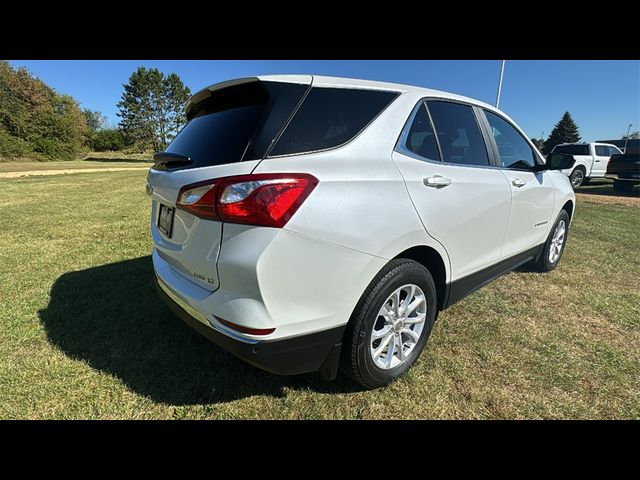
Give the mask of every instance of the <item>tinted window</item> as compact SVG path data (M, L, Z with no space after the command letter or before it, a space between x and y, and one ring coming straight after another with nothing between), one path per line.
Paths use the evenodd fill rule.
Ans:
M500 165L505 168L528 168L533 167L536 163L533 150L521 134L505 120L489 111L484 111L490 125L493 136L498 148Z
M424 102L419 108L410 127L404 147L414 153L425 158L435 160L440 160L440 157L436 140L428 115Z
M196 104L190 111L190 120L165 151L190 157L193 162L178 168L192 168L232 163L245 160L262 158L274 138L284 125L308 87L304 85L275 82L253 82L245 84L237 85L213 92L210 97Z
M597 146L596 144L595 148L595 152L597 156L607 156L611 155L610 151L608 146Z
M438 138L444 162L468 165L475 165L488 166L489 162L485 144L471 106L440 101L429 101L428 106Z
M209 114L195 118L188 123L170 145L166 148L167 152L180 154L191 158L192 163L187 166L191 168L232 163L240 161L246 149L263 110L263 106L246 106Z
M301 106L271 152L270 156L283 155L327 149L341 145L352 139L384 109L397 95L396 93L353 89L321 88L313 88L309 93Z
M560 145L562 146L557 146L553 149L553 153L561 153L571 155L589 155L589 145Z
M288 83L272 82L267 85L269 90L269 100L265 108L265 112L257 127L256 134L243 160L259 159L263 157L271 143L284 125L308 88L308 85L297 85Z
M608 147L609 152L608 154L609 156L619 154L622 152L620 150L614 147Z

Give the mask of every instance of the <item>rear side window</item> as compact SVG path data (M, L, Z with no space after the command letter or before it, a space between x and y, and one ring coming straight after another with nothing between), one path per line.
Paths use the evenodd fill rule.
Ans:
M329 88L312 88L301 106L272 150L269 156L276 156L323 150L336 147L346 143L357 135L386 107L397 97L397 93L393 92L352 89Z
M589 149L588 145L561 145L557 146L553 149L553 153L559 153L571 155L589 155Z
M485 114L490 125L492 134L498 149L500 166L504 168L519 169L527 169L533 167L536 163L533 150L521 134L505 120L489 111L484 110Z
M605 146L595 146L595 151L597 156L606 156L610 155L610 151L609 147Z
M197 104L190 120L166 149L166 152L178 154L191 158L191 164L179 166L183 169L234 163L243 160L259 159L263 157L271 143L282 128L307 90L308 85L274 82L252 82L226 88L212 93L210 97Z
M423 102L417 111L412 124L407 135L404 147L415 154L426 159L436 160L440 160L438 148L433 129L431 125L425 105Z
M427 105L436 131L444 162L468 165L489 166L489 160L485 144L473 111L472 107L462 104L440 101L428 101Z

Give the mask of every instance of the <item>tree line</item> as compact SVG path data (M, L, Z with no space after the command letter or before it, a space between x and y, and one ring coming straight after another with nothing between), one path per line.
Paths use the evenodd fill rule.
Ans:
M123 86L121 100L117 103L119 122L117 127L108 127L106 118L101 112L88 109L81 109L79 103L69 95L58 93L22 67L15 69L6 61L0 61L0 158L72 159L88 150L101 151L122 151L139 152L164 150L186 122L184 107L191 93L176 73L165 74L154 68L139 67ZM558 143L571 143L580 141L579 129L568 111L556 124L547 139L535 138L530 139L542 153L547 154ZM639 138L640 134L635 132L628 137Z
M191 94L190 90L175 73L165 74L154 68L139 67L130 77L124 88L118 107L119 125L115 128L107 125L107 120L101 112L88 109L82 109L77 101L69 95L59 93L34 76L25 67L15 68L6 61L0 61L0 157L10 158L59 159L65 160L75 158L88 150L101 151L126 151L137 152L164 150L186 122L184 106Z

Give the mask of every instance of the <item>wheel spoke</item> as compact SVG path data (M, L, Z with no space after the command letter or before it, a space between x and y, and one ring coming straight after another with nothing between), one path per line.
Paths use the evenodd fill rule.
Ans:
M383 317L387 323L392 323L391 312L388 310L387 305L383 305L378 315Z
M417 296L414 301L409 304L406 308L405 311L405 315L407 315L414 311L414 310L424 302L424 297L422 296Z
M426 315L425 313L421 313L414 317L409 317L404 320L404 324L407 325L416 324L424 322Z
M404 328L406 329L401 330L401 333L404 333L410 336L414 341L414 343L417 343L419 339L419 335L415 332L412 330L408 328Z
M388 325L379 330L373 330L372 335L372 340L378 339L384 337L389 334L392 330L392 325Z
M401 362L405 359L404 353L403 344L401 333L400 332L397 336L398 348L398 357Z
M393 294L391 298L392 300L392 308L395 314L397 315L399 314L400 300L400 290L396 290Z
M389 343L389 347L386 354L386 365L388 369L391 365L395 351L395 347L396 343L395 339L395 335L391 335L390 337L394 340Z
M406 296L402 303L401 307L400 307L403 312L405 312L410 305L410 303L414 297L416 288L415 285L410 285L409 291Z
M390 342L394 337L394 335L393 334L389 334L381 343L375 351L373 351L373 359L376 360L378 359Z

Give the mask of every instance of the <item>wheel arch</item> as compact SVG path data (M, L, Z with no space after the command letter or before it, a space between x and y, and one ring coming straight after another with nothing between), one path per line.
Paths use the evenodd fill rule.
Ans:
M578 163L577 163L572 170L571 173L574 173L572 172L579 169L582 170L584 173L586 179L587 176L587 167L586 163L582 162Z
M562 210L566 211L569 217L569 221L571 222L573 216L574 208L574 202L571 200L567 200L564 204L561 209Z
M429 246L423 245L418 245L404 250L394 257L394 259L401 258L405 258L413 260L425 266L431 273L435 284L438 302L438 310L442 310L445 302L447 279L447 271L445 261L437 250Z

